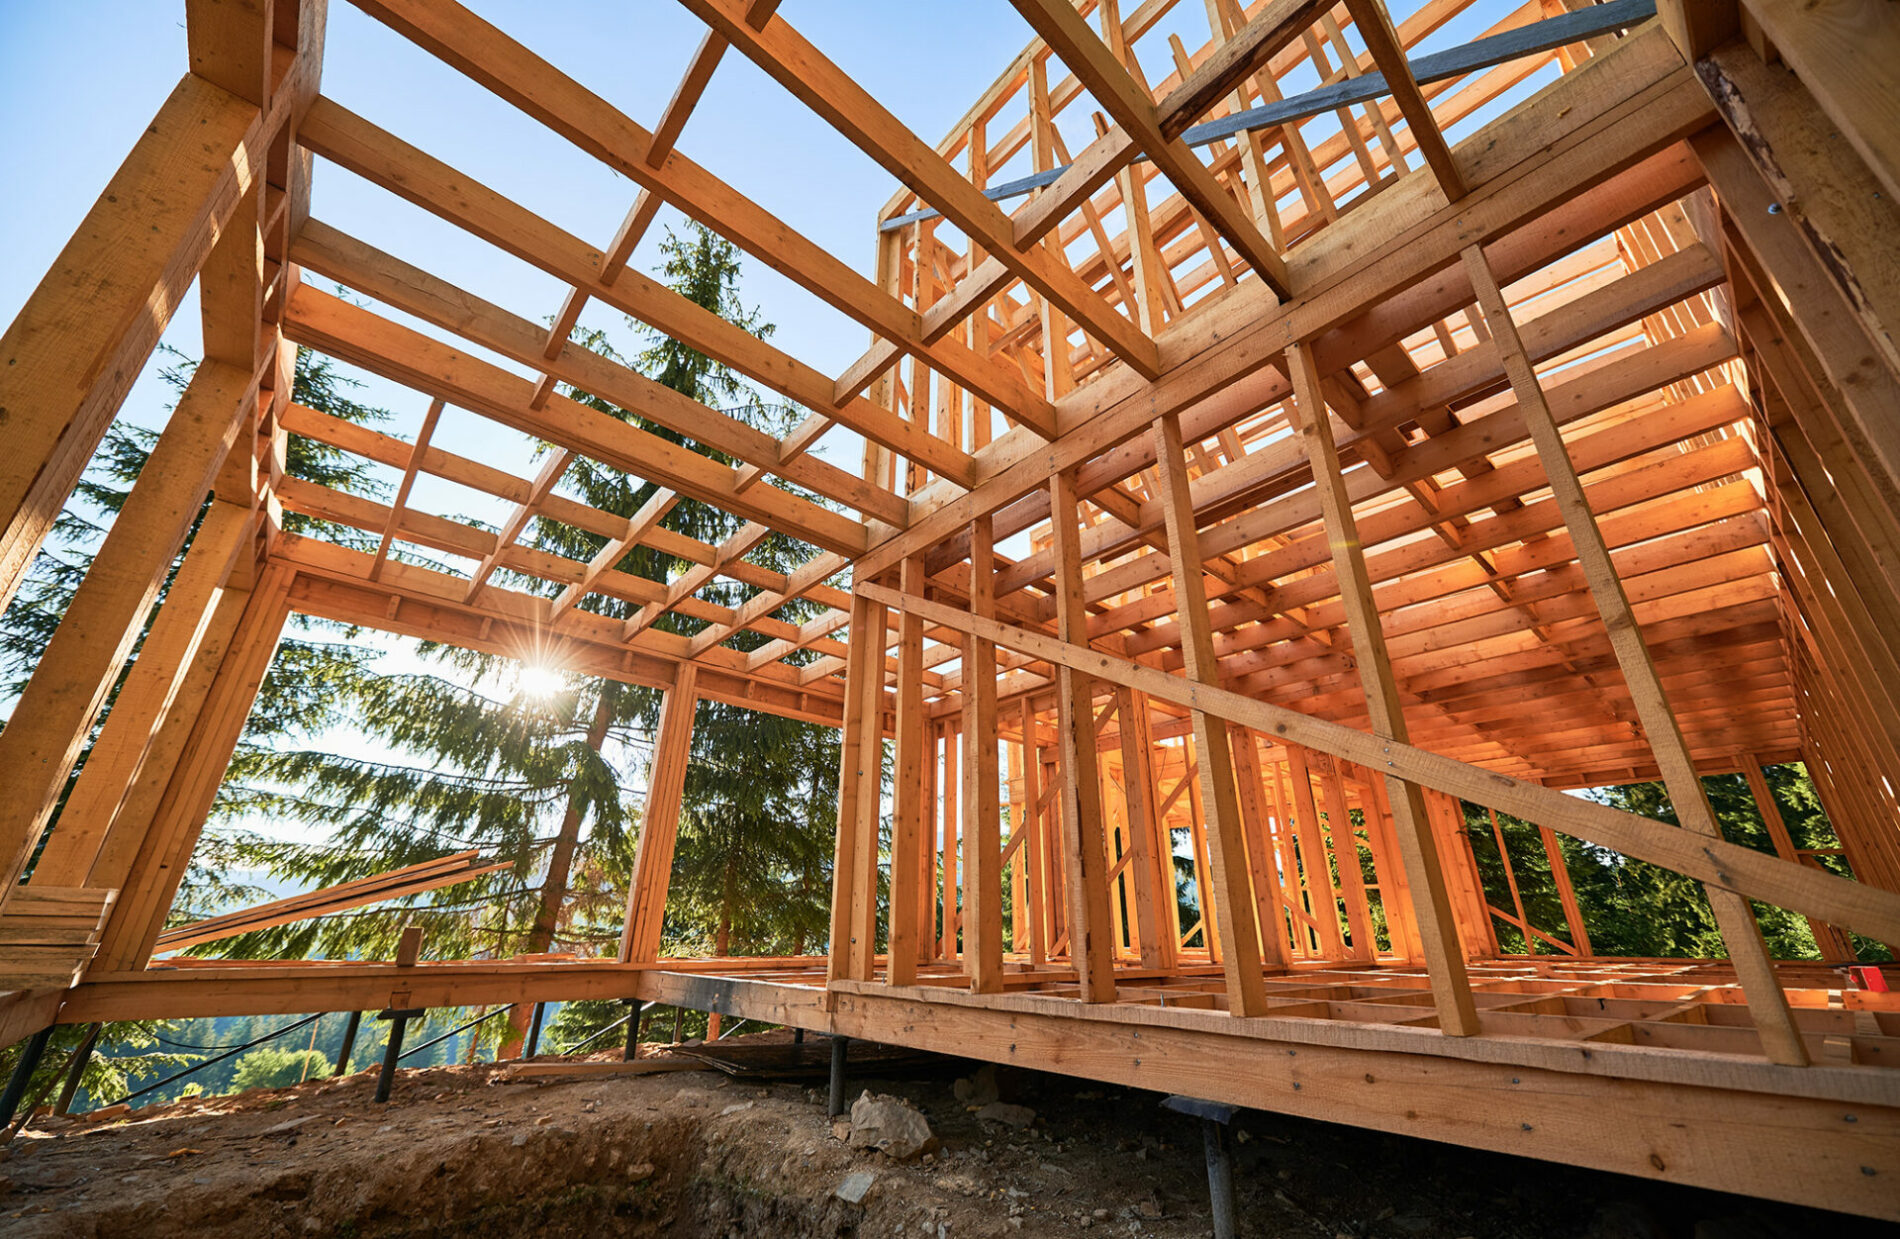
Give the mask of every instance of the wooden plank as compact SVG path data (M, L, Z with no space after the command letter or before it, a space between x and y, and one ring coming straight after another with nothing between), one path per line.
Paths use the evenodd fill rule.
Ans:
M962 723L965 739L962 769L963 852L966 877L963 909L965 970L973 992L998 992L1002 989L1003 947L1002 941L999 777L998 762L997 666L994 645L977 637L966 637L961 677ZM985 515L972 524L970 571L970 608L973 615L989 618L995 615L994 552L990 517Z
M1047 406L1004 366L951 341L924 342L919 317L872 282L675 150L657 168L648 162L653 136L597 95L462 6L430 0L362 0L361 9L669 203L740 245L745 251L888 340L894 341L1020 420L1033 421L1047 414Z
M1062 759L1062 825L1061 870L1067 895L1069 952L1084 1002L1113 1002L1115 997L1104 831L1093 707L1093 679L1070 666L1057 669L1058 738ZM1081 563L1076 543L1080 518L1072 475L1059 472L1049 478L1052 535L1057 559L1056 616L1061 641L1086 643L1088 629L1082 594ZM971 616L971 630L995 624ZM898 602L907 609L915 609L917 600L906 596Z
M864 570L879 573L910 552L949 543L977 510L997 511L1045 485L1051 470L1076 468L1150 428L1157 412L1184 412L1207 400L1213 416L1195 419L1194 434L1211 434L1273 395L1256 376L1294 340L1314 339L1323 365L1334 342L1324 333L1378 305L1382 314L1401 303L1393 295L1454 260L1473 234L1496 236L1566 203L1587 201L1586 191L1658 152L1677 135L1703 126L1713 111L1705 92L1692 80L1666 33L1656 28L1630 38L1548 88L1535 110L1509 114L1459 145L1471 154L1471 192L1455 208L1432 205L1441 195L1434 184L1411 177L1342 220L1337 243L1293 252L1290 269L1302 295L1279 307L1263 307L1244 285L1224 300L1218 313L1191 317L1169 336L1169 377L1153 385L1108 376L1068 397L1072 429L1054 444L1010 460L969 494L938 505L866 555ZM1680 194L1681 180L1677 181L1637 212ZM1672 154L1644 168L1656 174L1676 161ZM1356 344L1338 365L1364 356ZM1632 178L1632 186L1651 183L1646 176ZM999 524L999 537L1015 530Z
M273 901L215 918L189 923L161 933L155 943L159 952L182 949L217 940L441 888L512 868L512 862L503 861L484 864L468 863L452 868L435 867L431 872L413 873L413 866L383 874L371 887L341 894L323 891L310 892L293 900Z
M1767 67L1747 46L1739 43L1721 49L1697 65L1699 75L1749 158L1830 279L1834 281L1891 370L1900 372L1900 259L1891 240L1900 223L1900 209L1846 143L1803 82L1784 68Z
M93 967L100 970L139 969L149 960L275 651L289 612L288 593L293 571L270 565L259 573L216 671L194 715L181 717L176 725L186 739L176 755L151 772L162 795L129 800L120 814L150 805L150 817L129 817L124 839L116 845L111 837L94 873L112 856L113 866L126 865L123 879L98 884L119 886L122 894L109 917Z
M1310 345L1302 344L1287 352L1287 364L1295 388L1298 431L1307 448L1324 515L1324 521L1374 735L1407 743L1409 734L1351 503L1346 493L1328 414ZM1419 785L1388 776L1386 788L1440 1026L1448 1035L1471 1036L1480 1029L1443 872ZM1342 805L1338 806L1349 844L1352 834ZM1386 902L1388 921L1395 915L1396 903ZM1356 854L1339 862L1358 867Z
M1781 58L1791 65L1848 142L1855 148L1884 187L1888 200L1900 200L1900 26L1880 0L1746 0L1745 8Z
M861 785L851 830L854 872L849 905L849 976L868 981L874 969L878 905L886 660L888 608L874 602L867 610L863 624L866 634L864 670L849 680L846 691L862 696L862 726L859 730L855 766Z
M1407 122L1414 139L1449 200L1455 202L1466 193L1465 178L1444 139L1430 105L1419 89L1383 0L1346 0L1346 5L1372 57Z
M301 264L523 364L545 366L548 373L732 457L770 469L843 504L899 526L908 523L908 507L897 497L813 456L783 463L778 440L733 416L712 409L639 373L633 368L574 343L566 343L555 358L545 357L540 328L435 276L313 219L306 225L291 253Z
M691 754L693 729L698 700L696 663L680 663L675 684L665 693L647 781L647 795L630 883L628 907L618 957L623 962L647 963L658 958L686 773Z
M635 270L618 270L581 240L488 187L328 99L320 97L299 129L299 140L305 146L579 289L728 365L762 385L807 406L826 410L832 418L903 455L924 462L939 474L968 485L974 464L968 456L864 399L833 407L831 378ZM544 341L539 351L547 360L558 360L569 342L565 331L554 348ZM298 245L313 253L314 237L304 235ZM781 463L776 456L760 463L771 472Z
M1146 697L1123 688L1118 692L1120 721L1118 731L1127 826L1134 881L1136 919L1140 930L1140 956L1143 967L1172 971L1178 962L1179 924L1173 886L1171 837L1156 811L1152 726Z
M1170 139L1177 138L1197 120L1209 112L1244 79L1266 68L1269 60L1287 46L1328 7L1322 0L1273 0L1227 40L1222 42L1159 103L1159 131Z
M740 0L683 0L687 7L895 177L910 186L1044 298L1105 342L1138 373L1152 379L1161 373L1153 342L1076 275L1059 252L1036 246L1020 251L1013 242L1012 224L999 207L779 16L756 31L742 20Z
M898 615L898 635L891 869L891 885L887 939L887 981L895 986L915 983L919 951L922 894L929 884L923 880L923 859L934 849L925 837L925 825L935 814L927 814L924 767L935 751L927 751L923 671L924 624L921 618L902 611ZM922 593L926 585L922 557L912 557L903 564L900 585L907 592ZM935 809L932 796L927 807Z
M871 601L854 591L851 613L850 640L841 730L839 795L834 857L827 983L854 976L851 947L855 928L851 913L858 877L855 863L859 800L866 794L866 780L860 767L865 747L862 740L865 730L877 731L876 717L866 718L867 699L861 684L873 660L882 654L869 649Z
M1211 889L1203 889L1203 917L1212 917L1219 933L1219 956L1224 966L1229 1011L1238 1017L1260 1014L1267 1008L1262 965L1283 966L1286 960L1277 935L1267 938L1265 955L1249 888L1247 849L1235 786L1234 766L1226 725L1198 710L1193 715L1194 750L1204 811ZM1219 670L1214 655L1199 541L1188 483L1186 459L1178 418L1164 415L1154 427L1167 531L1168 557L1172 566L1188 678L1203 684L1218 684Z
M237 505L215 500L206 512L111 709L93 744L34 866L34 885L86 885L119 809L131 793L152 752L166 742L164 719L180 697L189 697L195 662L203 655L214 662L222 651L215 620L234 559L250 543L251 513Z
M759 520L828 550L854 555L869 538L861 523L769 486L739 493L732 468L565 397L553 396L541 411L531 408L532 384L472 356L304 285L293 294L285 319L286 334L297 341L503 423L747 518Z
M7 409L8 449L0 464L0 605L5 607L177 306L261 168L264 123L255 105L189 72L174 89L0 340L0 407Z

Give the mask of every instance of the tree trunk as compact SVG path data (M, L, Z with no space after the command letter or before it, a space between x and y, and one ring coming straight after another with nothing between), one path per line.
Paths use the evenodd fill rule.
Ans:
M736 869L733 861L729 858L725 867L720 917L715 944L715 956L723 958L729 955L733 908L736 897Z
M567 893L573 859L578 846L582 808L572 781L561 826L553 847L535 915L523 954L538 954L549 951ZM596 754L600 752L613 717L620 686L612 681L603 683L586 737L587 746ZM508 1015L509 1028L498 1054L503 1059L517 1057L525 1039L532 1013L532 1005L524 1003L516 1006Z

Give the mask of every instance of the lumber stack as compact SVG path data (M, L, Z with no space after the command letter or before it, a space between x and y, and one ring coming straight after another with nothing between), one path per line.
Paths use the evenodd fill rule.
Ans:
M208 942L314 918L460 883L510 867L507 861L482 861L478 850L471 850L177 926L161 934L157 940L158 951L178 950Z
M16 887L0 906L0 990L67 987L96 952L106 915L118 895L118 889L29 885Z

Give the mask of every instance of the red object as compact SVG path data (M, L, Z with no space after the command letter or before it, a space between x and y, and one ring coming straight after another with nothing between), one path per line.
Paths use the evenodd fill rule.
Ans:
M1889 987L1880 968L1871 966L1856 966L1848 968L1849 974L1859 988L1873 992L1889 992Z

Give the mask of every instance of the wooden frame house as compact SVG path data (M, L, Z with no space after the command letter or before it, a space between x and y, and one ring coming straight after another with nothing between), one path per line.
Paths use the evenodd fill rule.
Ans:
M204 358L0 738L0 1044L60 1022L634 997L1886 1218L1900 1218L1900 994L1853 970L1853 939L1900 943L1900 19L1881 0L1430 0L1390 13L1383 0L1014 0L1028 45L940 142L915 135L766 0L681 0L707 31L669 107L647 128L454 0L347 0L638 187L617 236L579 238L322 93L325 0L187 0L190 66L4 338L0 397L0 601L10 598L188 287L202 304ZM565 667L667 692L619 958L429 961L154 961L174 945L455 882L482 867L468 855L164 935L174 894L288 615L300 612L507 655L554 650ZM838 726L844 737L830 950L807 959L666 959L657 954L694 707L702 697ZM875 258L827 253L675 145L727 57L749 60L902 184L865 220ZM869 332L861 360L829 376L697 308L628 265L663 202L706 224ZM320 157L565 283L564 305L500 307L325 223ZM1565 875L1561 838L1667 868L1703 883L1728 952L1720 961L1601 955ZM593 300L719 359L807 413L778 440L568 340ZM424 393L428 418L385 435L301 407L290 388L299 345ZM1564 907L1558 922L1486 893L1466 821L1481 811L1533 823ZM312 438L402 473L393 504L334 491L285 471L289 437ZM448 407L557 445L546 461L472 459L430 437ZM667 488L631 521L559 494L563 472L585 457ZM1805 761L1840 847L1797 848L1761 771ZM1741 772L1754 790L1776 854L1725 840L1697 776ZM420 473L508 500L514 519L489 533L408 501ZM748 523L719 546L659 526L677 496L713 503ZM1570 792L1645 779L1665 783L1678 822L1639 817ZM1755 905L1808 917L1824 959L1771 959ZM596 392L735 460L726 465L566 398L566 385ZM588 563L521 546L530 520L562 521L601 540ZM375 555L283 530L288 511L380 536ZM60 793L148 618L152 626L71 796ZM789 576L747 561L772 530L819 552ZM697 565L664 583L616 567L642 542ZM397 540L467 562L458 575L392 557ZM863 440L861 468L811 450L834 432ZM155 619L157 590L209 495L209 507ZM736 609L697 596L716 577L753 589ZM1196 918L1178 915L1176 858L1192 867ZM588 610L590 594L637 604L631 621ZM669 611L704 622L690 638L652 626ZM526 380L454 341L530 368ZM1434 40L1455 19L1482 34Z

